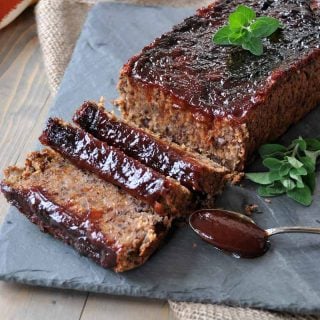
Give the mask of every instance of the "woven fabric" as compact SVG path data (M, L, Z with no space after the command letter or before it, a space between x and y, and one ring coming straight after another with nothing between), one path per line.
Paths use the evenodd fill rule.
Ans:
M92 5L97 1L93 0L41 0L37 6L36 11L39 38L42 49L49 82L51 88L54 94L58 88L66 67L69 61L77 39L88 11ZM291 319L300 320L320 320L320 317L306 316L305 317L286 314L282 314L246 308L239 308L208 304L184 303L180 303L168 301L176 317L180 320L234 320L287 320ZM186 6L194 5L198 7L208 5L212 0L132 0L122 1L118 0L117 2L124 2L144 5L148 4L157 5Z

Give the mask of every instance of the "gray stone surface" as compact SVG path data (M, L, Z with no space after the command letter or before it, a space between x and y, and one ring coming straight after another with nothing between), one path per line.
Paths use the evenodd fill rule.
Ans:
M246 306L301 313L320 313L320 237L315 235L290 235L274 236L271 247L265 256L252 260L236 259L216 250L202 241L187 226L177 229L166 244L141 268L121 274L102 269L88 259L80 256L71 248L39 231L37 227L28 222L16 209L11 208L1 229L0 238L0 279L36 285L132 296L141 296L153 298L220 303L238 306ZM144 8L125 5L99 4L90 13L65 76L60 91L50 113L70 120L73 111L86 99L97 99L102 95L110 100L118 96L115 89L119 69L126 60L156 36L169 29L171 25L192 13L192 9L155 8L151 7ZM305 225L320 226L320 215L319 186L316 192L313 206L305 208L284 197L275 198L269 204L255 194L255 185L247 183L244 188L230 186L219 199L218 206L241 211L246 203L257 203L261 212L254 215L254 219L263 227L269 227L289 225ZM306 136L320 136L320 110L318 109L293 128L283 138L284 142L300 134ZM260 167L258 161L252 168Z

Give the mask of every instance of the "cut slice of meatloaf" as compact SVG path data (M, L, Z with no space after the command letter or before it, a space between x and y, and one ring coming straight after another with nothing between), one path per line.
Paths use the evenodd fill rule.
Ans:
M128 156L120 150L105 143L95 138L90 134L69 124L65 123L61 120L56 118L50 118L46 128L40 138L40 141L45 145L49 146L64 156L79 168L87 170L96 174L101 178L120 187L131 195L153 206L156 212L162 215L168 214L179 216L189 214L192 209L192 195L190 191L175 180L164 176L134 159Z
M125 119L141 127L147 128L180 144L184 144L194 150L203 153L227 166L241 170L251 153L263 143L277 138L318 104L320 100L320 38L319 1L284 0L274 1L257 0L229 1L218 0L206 8L198 10L196 14L174 27L173 30L161 36L128 61L121 71L118 87L120 94L118 103ZM260 56L255 56L239 47L215 45L212 41L212 35L220 28L228 23L228 17L240 3L249 6L257 12L257 16L263 15L278 18L284 27L267 39L263 39L264 53Z
M85 102L75 114L73 120L83 129L102 141L106 142L109 145L120 149L129 156L152 168L166 176L169 176L177 180L183 185L191 190L204 193L215 194L221 190L226 176L230 172L224 167L219 165L205 157L194 153L189 152L176 144L171 143L159 138L149 131L137 128L125 122L118 120L112 113L108 112L102 107L93 102Z
M1 190L9 202L15 206L31 221L39 226L41 230L48 233L72 246L82 254L88 256L103 267L112 268L118 272L128 270L143 264L157 247L166 234L171 224L170 218L157 215L150 206L132 197L117 187L100 179L93 174L79 169L55 152L48 149L38 152L31 153L28 157L24 168L10 167L6 170L4 179L1 183Z

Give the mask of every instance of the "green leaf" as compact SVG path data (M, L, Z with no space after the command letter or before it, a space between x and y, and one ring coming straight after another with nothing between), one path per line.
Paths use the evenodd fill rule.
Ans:
M265 158L263 161L263 165L268 168L272 170L279 170L281 167L283 163L282 161L276 158L275 158L269 157L271 158Z
M309 172L311 173L307 173L309 174L303 177L303 179L304 183L309 187L312 193L314 193L316 185L316 173L314 172Z
M259 149L259 153L262 158L270 157L274 155L275 154L282 154L287 151L287 148L282 145L278 144L263 144Z
M270 171L269 175L269 179L273 182L276 181L281 180L284 178L280 175L279 170L275 170L277 171Z
M248 7L244 5L239 5L236 10L238 12L242 14L246 18L248 22L250 22L256 18L256 14L254 10L249 7Z
M316 172L315 171L315 163L311 158L307 157L300 157L299 159L303 164L308 173Z
M278 195L273 193L265 186L260 186L257 191L260 196L265 197L272 197Z
M256 183L264 185L270 184L272 181L270 180L270 176L268 172L261 172L257 173L246 173L246 178Z
M283 177L287 175L292 167L291 166L289 163L285 162L283 162L283 163L279 170L279 174Z
M213 37L213 42L219 45L228 45L230 44L229 39L229 35L231 32L230 28L229 26L225 26L218 30Z
M228 21L229 23L230 29L234 31L238 31L242 29L243 27L247 27L249 24L256 16L255 11L250 8L243 5L239 5L234 12L230 14Z
M242 28L243 27L247 25L248 21L244 15L236 10L235 12L231 13L228 20L230 29L233 31L240 31Z
M304 188L299 188L301 189L296 188L288 191L287 192L288 197L305 206L309 206L312 202L312 195L310 190L309 187L305 186Z
M318 158L320 154L320 150L316 151L311 151L305 150L305 155L311 159L315 164L317 160L317 158Z
M299 167L301 168L294 168L290 169L290 175L291 173L295 175L302 176L307 175L307 170L303 167Z
M278 185L274 186L260 186L258 189L258 193L260 196L267 197L271 197L280 195L285 193L286 191L286 189L281 185Z
M282 185L288 190L291 190L295 188L296 186L295 182L288 178L289 179L285 179L281 180Z
M291 166L295 168L299 168L303 166L303 163L298 160L297 159L293 157L287 156L286 158Z
M246 32L242 31L244 32L232 32L231 30L231 34L230 32L228 39L230 44L238 45L242 45L241 44L246 36Z
M296 185L299 189L300 188L304 187L304 184L301 176L299 175L297 175L293 173L292 172L291 170L289 175L290 177L291 178L296 181Z
M307 149L311 151L315 151L320 150L320 140L315 138L307 138L309 139L305 139L305 141L307 145Z
M293 140L293 141L289 148L293 148L297 145L298 145L301 151L305 151L307 148L307 144L305 140L300 137L297 139Z
M249 37L251 38L246 38L242 44L242 48L249 51L253 54L257 56L259 56L263 54L263 47L262 40L259 38Z
M250 30L252 34L253 37L264 38L269 36L275 32L280 26L280 22L276 19L271 17L258 17L250 26Z

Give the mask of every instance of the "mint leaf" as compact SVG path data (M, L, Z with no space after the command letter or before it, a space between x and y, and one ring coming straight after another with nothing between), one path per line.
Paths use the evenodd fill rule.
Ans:
M303 163L298 160L297 159L293 157L288 156L286 157L290 165L291 163L292 167L297 168L301 168L303 165Z
M281 182L284 187L288 190L291 190L295 188L296 186L295 182L288 178L287 179L283 179Z
M223 45L227 45L230 44L229 40L229 36L231 32L230 27L228 26L226 26L222 28L213 36L213 41L217 44Z
M320 150L320 141L319 139L311 138L309 139L305 139L306 145L307 143L307 148L308 150L313 151Z
M269 157L271 157L276 154L281 155L288 150L287 149L287 148L282 145L278 144L263 144L259 149L259 153L262 158Z
M236 45L241 44L246 36L246 33L244 32L235 33L237 32L231 32L229 35L228 39L230 44L232 44Z
M261 172L263 173L246 173L246 178L247 178L252 181L256 183L262 184L264 184L262 185L269 184L273 181L270 178L270 177L269 173L265 172Z
M234 12L231 13L228 18L228 25L222 27L215 33L212 39L215 44L222 45L237 45L257 56L262 55L263 51L263 46L262 39L268 37L278 29L281 25L277 19L270 17L262 17L256 18L256 14L254 10L244 5L239 5Z
M271 158L265 158L263 161L263 165L268 168L274 170L279 170L281 167L283 163L282 161L276 158L275 158L269 157Z
M250 29L253 36L253 37L264 38L269 36L275 32L280 26L280 22L277 19L269 17L259 17L250 25Z
M315 191L316 185L316 176L315 172L311 172L313 173L308 173L308 175L303 177L303 180L305 184L309 187L312 193Z
M246 17L241 13L236 10L234 13L230 14L228 21L229 22L229 26L232 31L239 31L243 28L242 27L247 25L248 21Z
M320 140L315 138L309 139L300 138L293 140L288 147L278 144L266 144L261 147L259 151L263 161L263 165L270 170L267 172L260 172L246 174L247 178L261 185L258 189L259 196L274 196L286 193L290 198L303 205L310 205L312 201L312 195L315 190L316 184L316 165L317 161L320 156Z
M257 56L258 56L262 55L263 51L263 47L262 40L259 38L248 38L247 40L246 38L242 44L242 48L249 51L253 54Z
M256 14L254 10L249 7L248 7L244 5L239 5L236 11L240 13L246 18L248 24L250 22L256 18Z
M287 192L288 197L292 198L292 199L301 204L305 206L307 206L311 205L312 201L312 195L310 190L309 187L305 186L304 188L299 188L301 189L296 188L291 190Z

